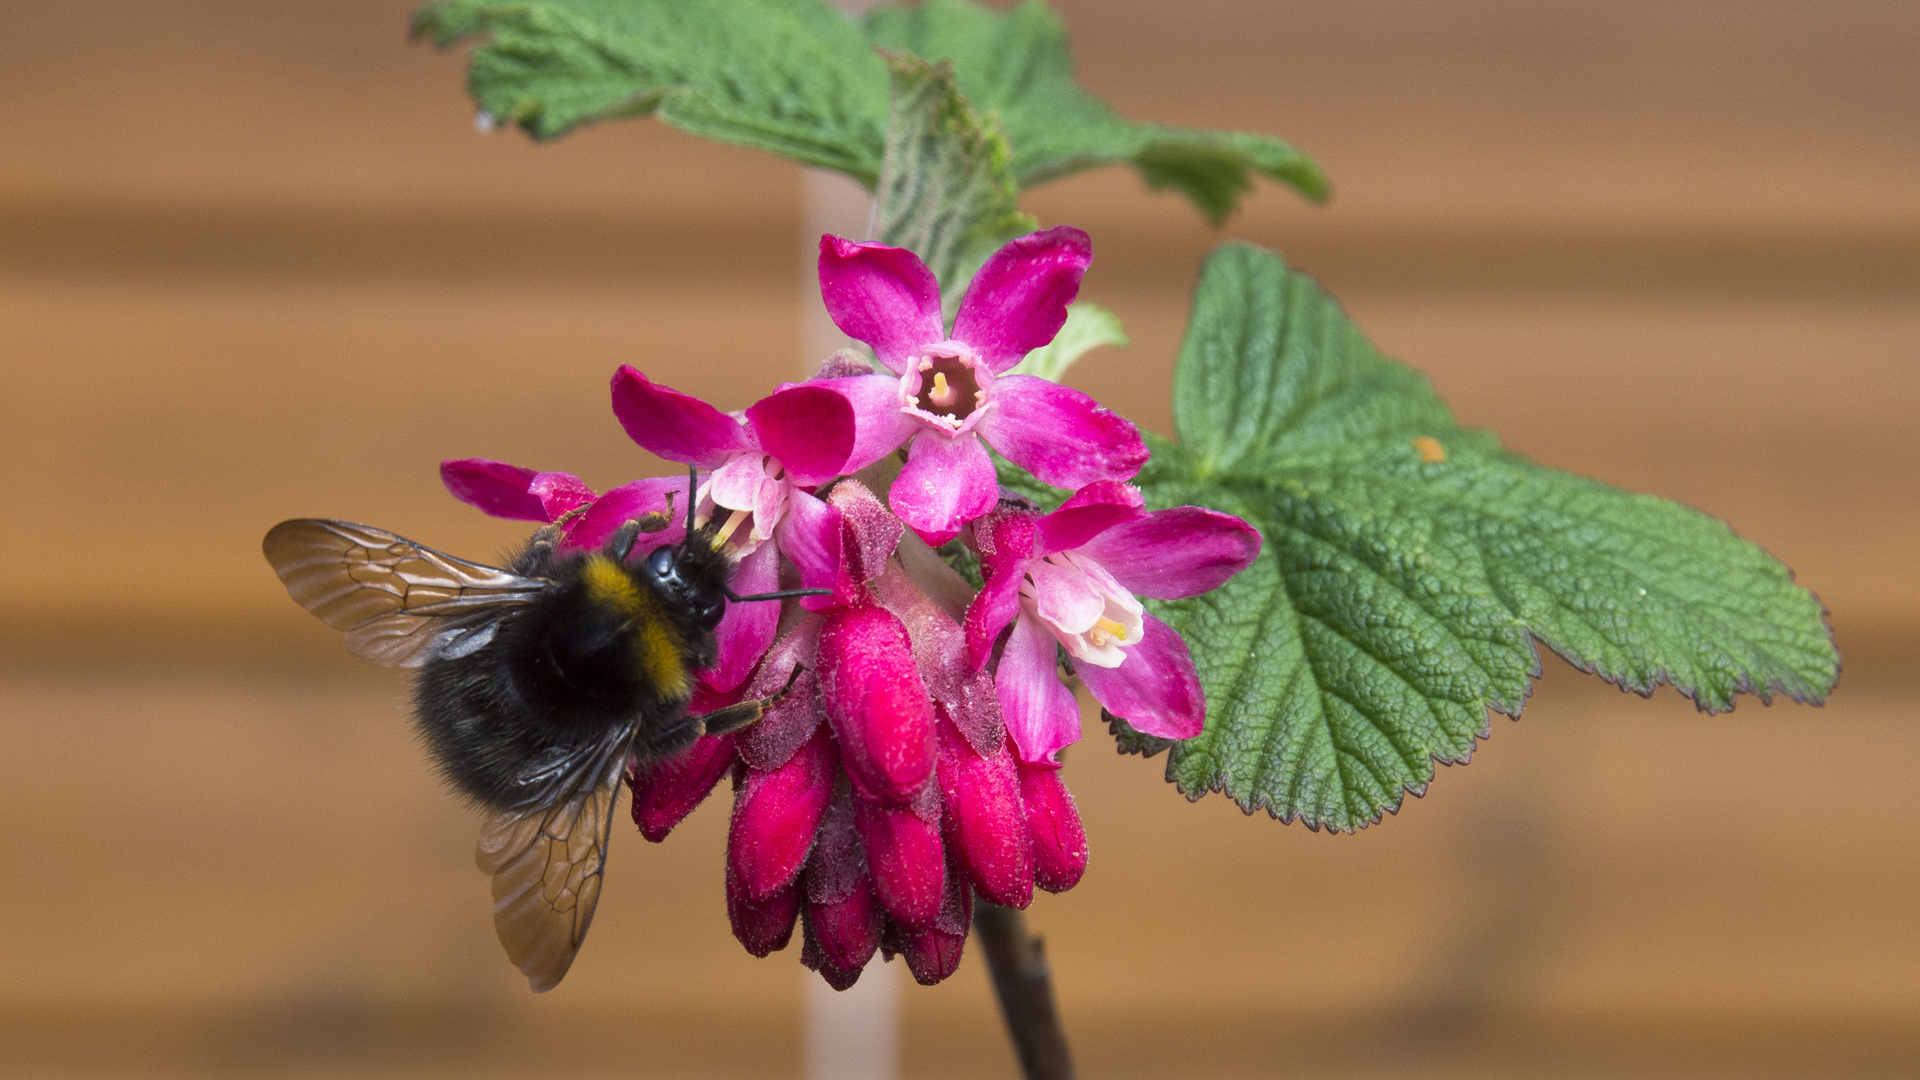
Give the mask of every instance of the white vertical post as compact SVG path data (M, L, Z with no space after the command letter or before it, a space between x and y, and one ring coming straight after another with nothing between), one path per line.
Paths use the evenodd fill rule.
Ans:
M872 208L872 198L858 182L840 173L810 168L802 170L803 220L801 243L802 279L801 365L803 378L812 376L826 357L836 349L850 345L850 340L833 324L821 302L817 269L820 236L828 233L855 240L868 239Z
M876 956L853 987L841 993L832 989L816 973L801 969L805 982L804 1076L809 1080L895 1080L899 1073L898 963L884 963Z
M800 969L805 984L803 1050L806 1080L895 1080L899 1072L899 983L896 966L874 958L853 987L843 993L833 990L814 972ZM802 240L803 288L800 365L802 378L811 376L831 352L850 343L833 323L821 302L817 272L819 237L825 233L865 240L871 213L871 198L856 181L837 173L808 169L803 174L804 207Z
M832 990L815 972L799 969L804 985L803 1063L806 1080L896 1080L899 1072L899 964L882 963L876 956L853 987L843 993ZM822 234L830 233L852 239L867 239L872 207L870 197L857 181L837 173L809 168L803 172L802 291L800 378L812 376L829 353L850 343L829 318L821 302L817 273L818 245ZM834 0L841 9L859 13L879 0Z

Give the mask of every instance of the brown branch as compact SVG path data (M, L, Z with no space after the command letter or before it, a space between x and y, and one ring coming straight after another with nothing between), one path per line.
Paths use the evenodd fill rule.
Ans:
M973 925L987 959L995 993L1026 1080L1073 1080L1077 1077L1060 1021L1041 940L1029 935L1022 912L976 898Z

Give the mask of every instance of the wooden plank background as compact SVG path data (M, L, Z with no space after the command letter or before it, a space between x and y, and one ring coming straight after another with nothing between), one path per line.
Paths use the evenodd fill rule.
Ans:
M1614 3L1061 0L1088 85L1142 119L1277 131L1320 156L1338 191L1320 210L1266 185L1222 232L1116 169L1035 191L1029 210L1091 229L1099 255L1084 292L1122 314L1136 344L1088 358L1073 381L1149 427L1166 430L1168 376L1197 262L1224 235L1270 244L1322 278L1384 347L1429 372L1461 413L1537 459L1705 507L1789 562L1831 607L1849 672L1832 704L1698 717L1678 696L1625 697L1552 661L1523 724L1497 721L1490 746L1376 829L1338 838L1176 797L1153 764L1111 755L1095 728L1070 759L1095 851L1082 887L1035 904L1087 1076L1893 1076L1920 1072L1920 811L1916 811L1920 360L1920 7L1891 1ZM445 497L434 463L479 454L578 472L600 487L659 470L607 415L604 381L621 362L731 408L794 370L802 276L797 170L633 121L545 145L473 132L460 58L405 42L407 4L378 0L63 4L14 0L0 24L0 506L0 747L0 848L16 885L0 892L0 1076L778 1076L797 1070L800 977L791 953L755 962L730 940L719 889L725 806L708 806L657 848L621 829L594 939L562 989L531 999L493 944L468 814L436 790L404 725L402 680L343 658L336 637L290 605L256 552L266 526L296 514L364 519L478 557L520 536ZM909 1076L1008 1075L1012 1069L976 962L943 987L904 992Z

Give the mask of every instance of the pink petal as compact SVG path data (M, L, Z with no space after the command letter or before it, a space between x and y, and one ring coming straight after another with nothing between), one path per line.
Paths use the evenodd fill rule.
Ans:
M938 547L954 537L963 525L990 512L998 502L999 491L995 469L985 446L969 434L953 438L928 428L915 437L909 447L909 460L893 484L888 498L894 513L932 547Z
M538 473L533 470L487 459L471 458L443 461L439 470L443 483L454 497L495 517L546 522L551 520L538 496L529 492L529 486Z
M856 444L856 415L849 397L817 384L803 384L780 390L746 409L746 418L763 450L783 463L791 482L805 486L817 485L850 470L847 466Z
M997 451L1048 485L1076 489L1099 480L1125 480L1135 475L1150 457L1136 426L1076 389L1030 375L1008 375L995 381L993 399L997 406L981 418L974 429Z
M1077 568L1063 567L1051 562L1041 561L1029 565L1034 582L1037 613L1042 620L1069 636L1082 634L1091 629L1106 610L1106 597L1096 590L1086 574Z
M773 600L728 604L715 632L717 652L716 665L704 676L715 688L730 689L744 681L774 641L780 617L780 603ZM733 569L729 584L736 594L747 595L778 590L779 551L773 544L762 544L739 561Z
M1087 485L1038 523L1042 542L1038 554L1047 554L1077 548L1114 526L1146 516L1143 497L1137 488L1122 481L1100 480Z
M736 759L733 735L703 736L684 751L671 757L651 762L632 761L629 765L629 782L632 792L632 816L644 837L651 842L660 843L680 821L705 799Z
M738 421L701 400L651 381L630 365L623 365L612 379L612 403L615 414L633 441L649 452L669 460L695 463L705 469L720 465L730 451L752 448L749 438Z
M966 611L968 661L977 669L986 665L998 635L1020 611L1019 589L1028 564L1038 551L1037 516L1029 512L1011 510L992 513L975 524L973 535L981 563L984 587Z
M1077 671L1090 694L1109 712L1143 733L1169 739L1189 739L1201 733L1205 718L1204 694L1184 640L1167 625L1150 614L1143 617L1144 633L1141 642L1126 649L1127 657L1117 668L1104 668L1089 664L1078 665Z
M1053 764L1055 752L1081 738L1079 707L1071 691L1063 684L1057 667L1055 638L1032 619L1024 616L1015 621L996 674L995 683L1005 724L1021 759L1031 763Z
M795 880L811 852L816 830L831 798L838 756L831 735L822 730L778 769L770 771L749 769L736 797L728 841L729 876L738 881L751 901L763 902Z
M982 896L1006 907L1025 908L1031 902L1034 877L1032 844L1014 757L1004 741L994 753L983 756L977 752L950 722L939 723L941 740L938 776L945 802L949 844Z
M735 454L709 476L705 495L717 505L736 510L756 511L762 489L768 481L761 454L748 452Z
M959 306L952 337L971 345L996 375L1013 366L1029 351L1051 342L1067 318L1067 306L1076 297L1082 278L1092 258L1091 240L1084 231L1070 226L1059 226L1015 239L991 256L976 274Z
M856 821L868 860L877 897L891 916L906 928L929 927L939 916L946 877L945 856L938 825L924 820L911 809L887 807L856 798Z
M751 954L761 958L785 948L789 942L802 899L797 881L764 901L754 901L747 893L745 887L734 874L729 866L726 876L726 889L728 913L735 936Z
M910 250L873 243L859 243L828 235L821 238L819 272L822 298L835 324L850 337L870 345L880 361L899 375L916 348L944 339L938 282L922 261Z
M1197 507L1180 507L1158 512L1110 530L1087 542L1082 550L1134 594L1162 599L1192 597L1218 587L1256 559L1262 546L1259 531L1237 517Z
M841 468L844 473L856 472L877 461L909 440L923 425L902 412L900 376L889 374L868 374L819 381L805 385L841 396L853 411L854 441Z
M841 518L827 503L805 492L790 489L786 513L775 529L775 544L799 571L801 588L831 588L835 586L840 566ZM827 606L831 597L814 597L802 599L802 606L810 609Z
M908 634L896 616L877 605L828 615L821 628L817 656L824 709L840 741L846 770L855 787L868 798L895 806L905 805L925 786L934 769L935 745L932 702L916 670Z
M1018 766L1024 807L1033 844L1036 885L1050 892L1063 892L1077 884L1087 867L1089 851L1084 830L1074 800L1062 781L1058 768L1021 762Z
M664 543L678 543L684 533L684 504L687 500L685 477L654 477L635 481L611 490L597 500L583 513L565 525L566 540L563 546L569 549L588 550L600 547L627 521L640 518L649 513L666 510L668 492L675 493L674 505L677 522L662 532L642 535L633 557L637 557Z
M583 482L573 475L561 472L542 472L535 476L529 484L529 492L539 499L549 521L557 520L569 512L592 502L596 497L594 492Z

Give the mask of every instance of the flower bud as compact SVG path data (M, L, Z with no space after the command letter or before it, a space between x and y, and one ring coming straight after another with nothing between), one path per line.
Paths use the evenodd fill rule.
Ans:
M1003 735L999 750L991 756L979 756L952 723L942 718L938 726L942 744L937 773L945 802L947 839L960 866L985 898L1001 905L1023 909L1031 903L1034 878L1033 846L1014 758Z
M1074 799L1061 781L1058 769L1032 765L1020 760L1017 764L1028 826L1033 843L1035 883L1049 892L1064 892L1077 884L1088 865L1088 845Z
M791 883L762 902L754 902L747 894L745 888L729 867L726 877L726 888L729 918L736 937L750 953L758 957L764 957L787 946L800 908L801 896L798 882Z
M902 953L917 982L923 985L935 985L954 973L960 961L971 922L972 906L972 891L958 872L948 874L939 914L933 925L920 930L902 929Z
M844 767L858 790L868 799L893 806L904 806L926 783L934 768L935 740L932 703L916 670L908 636L899 619L878 605L831 613L823 622L818 647L822 703L840 744Z
M800 959L803 966L820 974L824 981L835 990L844 992L857 982L862 969L845 969L838 966L826 956L820 943L816 928L812 904L805 904L801 910L801 921L803 941Z
M866 851L876 896L889 914L906 928L921 928L931 925L938 917L947 876L945 855L938 827L910 809L887 807L864 800L857 800L856 824Z
M767 771L749 768L736 797L728 844L729 871L753 901L763 901L793 881L808 858L818 826L833 790L837 756L831 735L822 728L778 769Z
M816 961L808 964L838 990L851 985L878 948L883 916L873 888L864 848L857 833L855 801L846 785L838 787L821 824L803 880L808 905L804 910L809 935L807 943Z
M882 915L870 881L863 879L838 902L822 903L809 898L804 911L807 935L802 960L811 968L817 971L837 990L843 990L852 985L878 948Z
M718 736L703 736L681 753L664 759L643 762L636 759L629 762L628 777L633 796L632 817L645 838L656 843L663 841L673 828L706 797L736 759L733 734Z
M856 480L846 480L836 484L828 497L828 503L842 515L842 558L841 581L835 599L844 604L854 604L857 587L879 576L906 528L870 490Z

